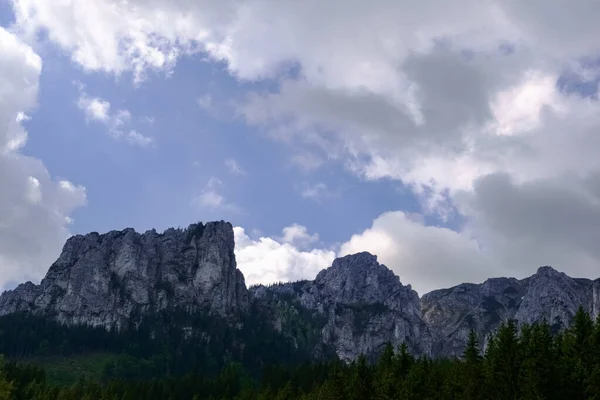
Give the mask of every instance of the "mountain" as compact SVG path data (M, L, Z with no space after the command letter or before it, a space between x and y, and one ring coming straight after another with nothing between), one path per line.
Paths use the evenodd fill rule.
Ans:
M251 292L255 301L272 310L269 314L279 330L283 330L282 324L283 310L303 310L317 320L321 320L321 343L334 349L340 359L347 361L355 359L361 354L376 357L387 341L399 346L404 341L414 354L431 355L432 341L430 331L420 315L420 305L417 293L408 286L403 286L397 276L385 266L378 263L376 256L364 252L335 259L331 267L320 272L314 281L305 281L273 285L269 287L262 286L252 287Z
M447 356L460 355L465 347L470 329L474 329L484 346L489 335L496 330L503 321L514 319L519 324L530 324L536 321L546 320L552 327L554 331L560 331L569 325L579 306L595 317L600 313L600 278L594 281L587 279L574 279L548 266L538 268L536 274L521 280L513 278L491 278L480 284L463 284L447 289L436 290L421 297L421 307L422 315L434 336L433 353Z
M139 322L144 315L175 308L190 311L204 311L226 317L245 312L249 305L248 293L242 273L236 268L233 230L231 224L222 221L191 225L186 229L169 229L160 234L153 230L140 234L131 229L110 232L102 235L95 233L73 236L66 243L59 258L50 268L46 276L39 285L28 283L18 286L15 290L4 293L0 298L0 316L22 311L55 316L60 322L119 328L132 321Z
M241 323L251 317L257 324L267 326L298 349L311 353L313 358L322 359L331 356L332 351L344 361L356 359L361 353L374 358L388 341L397 346L404 343L414 355L447 356L460 355L465 347L470 329L474 329L482 344L508 318L523 324L546 319L556 331L566 327L580 305L595 317L600 311L600 280L574 279L549 267L542 267L531 277L520 280L513 278L492 278L481 284L466 283L447 289L436 290L419 298L410 285L403 285L392 271L377 261L377 257L365 252L339 258L313 280L247 288L235 261L233 228L228 222L195 223L184 229L169 229L160 234L153 230L140 234L131 229L74 236L67 241L60 256L39 285L26 283L0 295L0 316L22 312L52 318L69 325L87 325L119 330L140 323L147 317L158 314L181 312L214 316L242 333ZM210 339L211 332L189 332L195 327L181 326L185 337ZM243 337L235 341L243 349Z

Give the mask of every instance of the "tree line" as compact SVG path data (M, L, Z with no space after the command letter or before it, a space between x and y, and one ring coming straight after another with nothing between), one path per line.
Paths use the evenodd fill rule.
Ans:
M81 400L118 400L141 399L191 400L210 399L266 400L311 399L336 400L402 399L437 400L465 399L530 400L549 399L600 400L600 317L595 322L583 309L579 309L569 328L554 336L550 326L544 322L521 326L512 321L507 321L489 338L485 350L481 349L475 332L470 332L467 346L461 357L448 359L416 358L409 353L405 344L394 349L389 343L383 348L377 362L369 363L363 355L349 365L335 359L324 362L308 362L300 358L282 363L264 361L264 355L257 353L247 355L256 357L255 363L246 359L243 363L230 358L217 375L201 368L182 374L166 372L161 376L144 377L112 376L102 382L82 379L68 387L57 387L47 383L43 370L13 361L1 362L0 373L0 399ZM266 351L265 347L251 350ZM258 375L251 372L260 369Z

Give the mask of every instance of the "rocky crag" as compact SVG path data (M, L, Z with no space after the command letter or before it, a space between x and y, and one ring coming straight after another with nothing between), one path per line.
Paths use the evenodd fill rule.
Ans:
M110 232L102 235L95 233L73 236L66 243L59 258L50 268L46 276L39 285L28 283L18 286L15 290L4 293L0 298L0 315L23 311L51 315L66 323L120 328L130 322L140 321L143 316L155 312L176 308L191 311L204 311L226 317L245 312L250 304L243 275L236 267L234 251L234 238L231 224L223 222L212 222L205 224L194 224L185 229L169 229L160 234L153 230L140 234L131 229Z
M355 359L359 354L376 355L387 341L397 345L405 342L413 353L421 355L431 355L432 343L431 333L420 314L420 304L418 295L411 287L402 285L398 276L385 266L378 263L376 256L364 252L336 259L330 267L320 272L314 281L305 281L273 285L269 287L261 286L253 287L251 291L253 298L270 310L270 319L279 331L285 331L295 322L286 318L287 315L295 315L308 312L314 319L322 321L320 329L320 342L334 349L340 359L348 361Z
M360 253L336 259L332 266L320 272L314 280L247 288L235 262L233 230L231 224L222 221L191 225L186 229L169 229L161 234L153 230L142 234L130 229L102 234L75 235L67 241L60 256L39 285L27 283L0 295L0 315L21 312L47 315L69 324L86 324L117 329L160 311L179 310L208 313L235 322L248 313L254 313L300 347L311 349L315 358L325 358L330 348L343 360L353 360L360 354L375 356L386 342L406 343L410 351L418 355L439 356L459 355L465 346L469 330L474 328L484 346L488 335L508 318L527 323L545 319L557 330L564 328L581 305L595 317L600 311L600 280L574 279L549 267L542 267L531 277L520 280L513 278L492 278L481 284L462 284L452 288L433 291L420 298L410 285L403 285L395 274L369 253Z
M577 309L581 306L594 317L600 312L600 279L594 280L572 278L548 266L538 268L536 274L521 280L513 278L491 278L480 284L463 284L447 289L436 290L421 297L421 309L423 318L434 336L434 345L433 350L435 354L447 356L460 355L465 346L470 329L474 329L484 347L488 335L497 329L500 324L508 319L514 319L519 324L531 323L544 320L551 325L554 331L558 331L568 326Z

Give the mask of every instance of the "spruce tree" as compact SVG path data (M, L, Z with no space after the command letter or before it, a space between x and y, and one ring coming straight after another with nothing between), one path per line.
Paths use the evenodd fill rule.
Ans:
M495 336L490 339L486 353L485 361L486 363L486 388L489 390L491 398L502 400L517 400L520 394L519 379L521 364L521 358L519 338L517 334L517 329L514 321L510 320L506 323L503 323L499 328Z
M351 368L352 372L350 382L349 381L350 390L348 394L348 399L357 400L366 400L370 399L373 393L372 390L372 381L371 372L365 356L361 354L358 358L356 362L354 362Z
M394 349L391 343L387 342L377 364L374 382L374 398L378 400L383 400L394 399L397 392L397 384L398 380L394 370L395 358Z
M474 400L480 398L482 390L482 368L481 370L482 358L479 348L479 342L474 329L471 329L468 337L467 346L463 354L463 372L462 376L463 398L466 400Z

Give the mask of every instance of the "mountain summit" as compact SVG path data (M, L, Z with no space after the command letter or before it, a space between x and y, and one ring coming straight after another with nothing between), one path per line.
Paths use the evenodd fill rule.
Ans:
M82 324L118 329L160 312L181 311L211 315L237 325L248 315L259 319L296 344L310 350L316 359L324 357L332 349L342 360L353 360L360 354L375 356L387 341L397 346L404 342L414 354L437 356L460 355L465 347L469 331L473 328L482 344L503 321L514 319L521 324L546 319L555 330L565 329L580 305L595 317L600 311L600 280L574 279L547 266L539 268L536 274L521 280L513 278L491 278L480 284L465 283L451 288L436 290L421 297L388 268L378 262L375 255L363 252L338 258L312 280L246 288L243 275L237 268L234 251L233 225L220 221L194 224L185 229L169 229L160 234L153 230L140 234L131 229L74 236L67 241L61 254L39 285L26 283L0 295L0 315L23 312L49 316L68 324Z
M46 276L39 285L27 283L0 296L0 315L22 311L55 315L61 322L118 328L131 321L138 321L146 314L176 308L191 311L197 310L225 316L247 311L249 299L243 275L236 267L233 230L231 224L222 221L191 225L186 229L169 229L160 234L153 230L140 234L129 228L121 231L114 231L101 235L97 233L73 236L66 243L59 258L50 268Z

